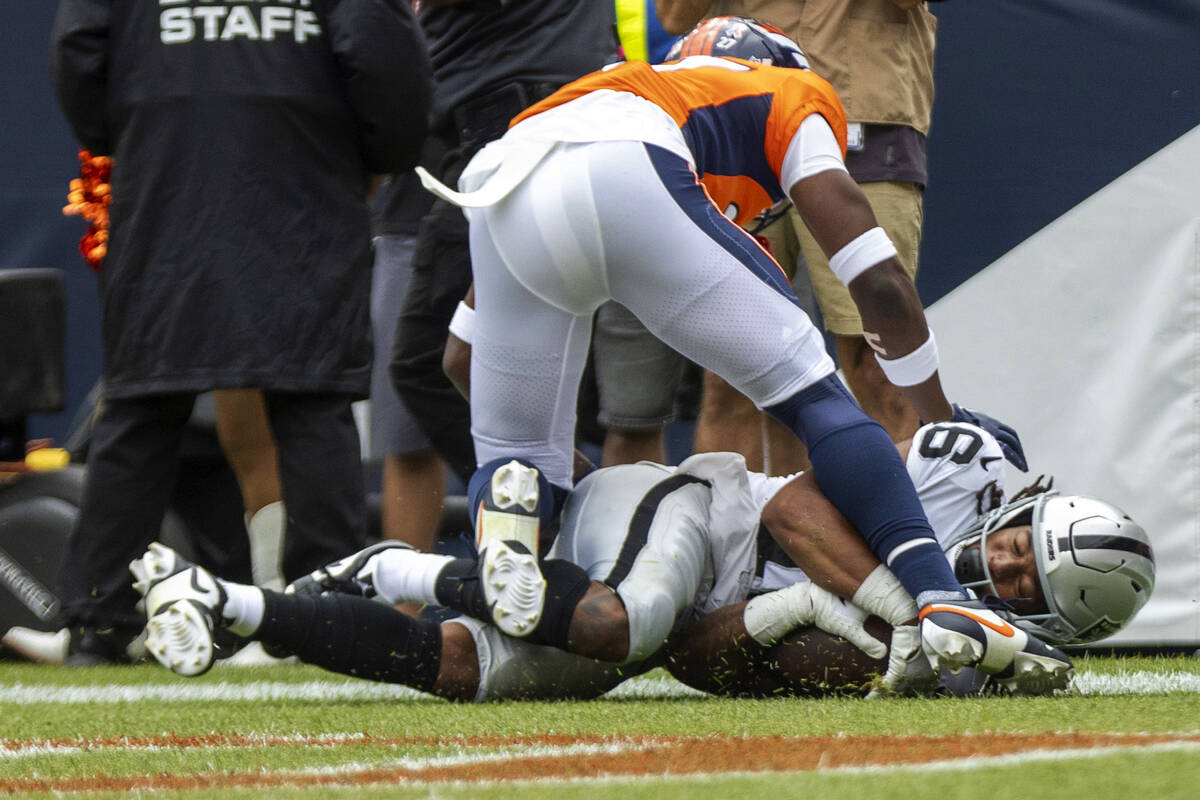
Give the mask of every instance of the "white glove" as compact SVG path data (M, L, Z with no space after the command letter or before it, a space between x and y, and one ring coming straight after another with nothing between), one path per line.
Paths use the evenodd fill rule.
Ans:
M866 631L864 625L868 613L810 582L806 581L756 597L749 602L744 612L744 622L749 633L757 642L765 646L773 644L794 629L807 625L814 625L824 631L847 640L872 658L881 659L888 653L887 646Z
M913 625L900 625L893 628L887 671L873 682L868 698L895 696L920 696L930 694L937 689L938 681L937 676L922 648L919 626Z

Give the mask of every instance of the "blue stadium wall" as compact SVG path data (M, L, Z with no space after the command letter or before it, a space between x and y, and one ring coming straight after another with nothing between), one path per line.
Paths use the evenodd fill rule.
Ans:
M929 144L930 174L919 289L930 304L1121 174L1200 123L1200 0L952 0L932 6L940 22L934 124ZM0 268L57 268L65 272L68 295L68 406L62 413L34 415L29 434L61 439L100 369L99 330L95 280L75 249L85 223L61 215L67 181L77 173L76 146L56 105L48 73L48 40L55 4L41 0L13 0L0 31L0 73L3 77L3 115L0 119L0 196Z

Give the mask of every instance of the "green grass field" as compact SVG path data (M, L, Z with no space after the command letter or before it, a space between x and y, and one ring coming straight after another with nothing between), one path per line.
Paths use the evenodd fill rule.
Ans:
M590 702L455 705L391 686L366 683L299 666L240 668L220 665L203 678L186 680L153 665L76 670L0 662L0 792L22 796L155 797L539 797L619 796L623 798L744 797L934 797L1009 798L1037 795L1152 798L1200 796L1200 661L1190 658L1086 658L1079 659L1076 686L1061 697L910 700L731 700L699 696L659 673L628 683L606 698Z

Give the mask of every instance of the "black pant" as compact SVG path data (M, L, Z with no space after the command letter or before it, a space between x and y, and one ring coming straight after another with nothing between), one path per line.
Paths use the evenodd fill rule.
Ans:
M473 281L467 223L462 209L438 198L420 223L408 291L397 323L390 370L394 388L429 441L465 485L475 470L476 464L471 434L469 406L444 374L442 364L449 322ZM537 81L516 81L493 87L458 106L432 134L442 140L445 155L440 166L438 178L448 186L455 186L465 166L482 147L505 134L509 121L527 106L550 95L558 86Z
M471 435L469 406L443 372L442 363L450 319L473 281L468 236L468 225L461 208L438 198L421 222L412 264L412 278L397 323L390 368L393 386L430 442L464 484L475 470L476 463ZM460 173L479 147L460 146L451 149L442 162L441 178L448 186L456 184Z
M133 638L145 621L133 608L137 598L127 566L157 538L176 481L179 444L196 397L190 394L107 400L93 429L81 510L64 558L61 585L66 622L70 627L111 628L117 638ZM281 482L288 515L283 558L284 578L289 581L366 545L364 492L359 443L348 396L267 392L265 396L268 414L278 450Z

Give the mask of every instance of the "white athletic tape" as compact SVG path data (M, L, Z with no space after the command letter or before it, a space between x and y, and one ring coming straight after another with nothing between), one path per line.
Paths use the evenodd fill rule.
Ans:
M473 336L475 317L475 310L467 305L464 301L460 300L449 324L449 332L465 343L472 344Z
M889 258L897 255L897 250L884 230L880 227L873 227L844 246L830 258L829 264L836 277L846 286L863 272Z
M929 330L928 338L924 343L908 354L896 359L884 359L876 352L875 357L889 381L894 385L900 387L912 386L922 383L933 375L938 370L939 360L937 346L933 331Z
M899 626L916 618L918 610L914 601L904 588L886 566L880 563L863 582L852 598L854 604L894 626Z

